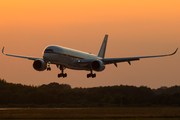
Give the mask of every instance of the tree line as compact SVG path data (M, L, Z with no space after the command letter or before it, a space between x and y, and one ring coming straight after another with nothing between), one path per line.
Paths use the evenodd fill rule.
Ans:
M100 87L86 88L71 88L71 86L66 84L52 83L46 85L44 84L40 86L31 86L19 84L8 83L4 80L0 78L0 107L122 107L127 106L131 107L156 106L180 106L180 86L174 86L169 88L163 87L156 89L152 89L145 86L138 87L134 86L121 85L111 86Z

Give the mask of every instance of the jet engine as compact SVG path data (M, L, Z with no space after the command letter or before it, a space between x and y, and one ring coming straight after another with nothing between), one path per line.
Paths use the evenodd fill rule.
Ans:
M33 64L33 68L38 71L44 71L47 67L47 63L43 60L35 60Z
M106 68L105 67L104 63L100 60L94 60L91 64L91 68L96 71L102 71Z

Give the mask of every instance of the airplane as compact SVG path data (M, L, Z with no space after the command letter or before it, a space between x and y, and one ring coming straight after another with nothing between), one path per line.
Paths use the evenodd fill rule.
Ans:
M51 71L51 69L50 64L54 64L62 71L60 72L62 73L58 74L58 78L63 77L63 78L67 77L67 73L64 73L65 68L77 70L82 70L91 71L89 72L91 73L87 74L87 78L91 77L95 79L96 75L93 71L100 72L104 70L105 69L105 65L110 64L114 64L117 68L117 63L122 62L128 62L130 66L131 65L131 61L134 61L139 60L143 58L147 58L162 57L174 55L177 52L178 48L176 49L174 53L170 54L159 55L151 56L132 57L120 58L105 58L105 53L107 44L108 36L107 34L106 34L103 41L98 55L97 56L93 54L80 51L64 47L55 45L51 45L46 47L43 53L43 58L40 58L23 56L8 54L7 55L4 51L4 47L3 46L2 52L4 55L9 56L27 59L35 61L33 63L33 68L37 71L45 71L43 70Z

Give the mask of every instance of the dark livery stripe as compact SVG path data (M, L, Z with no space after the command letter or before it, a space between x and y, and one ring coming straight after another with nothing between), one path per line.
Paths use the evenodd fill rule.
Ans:
M80 59L84 59L86 58L81 58L79 57L66 54L64 54L53 52L43 52L46 53L54 54L58 55L62 55L74 58Z

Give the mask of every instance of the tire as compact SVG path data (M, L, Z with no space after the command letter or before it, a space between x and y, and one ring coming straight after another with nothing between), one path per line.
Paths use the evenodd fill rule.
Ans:
M91 77L90 76L90 74L87 74L87 78Z
M64 75L63 73L63 78L66 77L67 77L67 73L65 73Z
M62 77L62 74L58 74L58 78Z
M92 78L96 77L96 74L92 74Z

